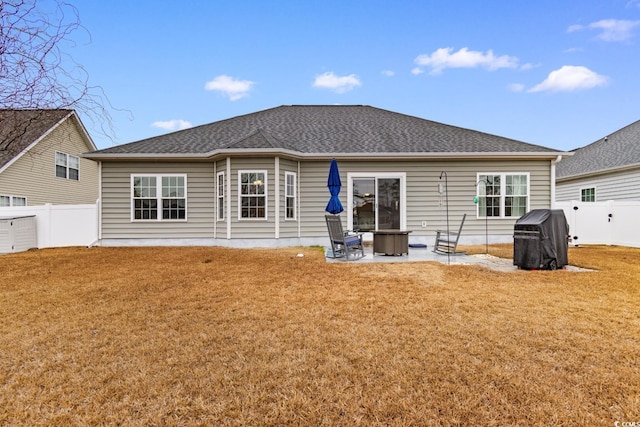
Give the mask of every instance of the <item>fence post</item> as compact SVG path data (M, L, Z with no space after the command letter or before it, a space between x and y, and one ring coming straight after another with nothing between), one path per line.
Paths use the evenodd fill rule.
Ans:
M46 233L43 233L43 235L46 235L46 240L47 238L46 245L41 246L46 248L51 247L52 237L52 204L47 202L44 206L43 221L45 228Z

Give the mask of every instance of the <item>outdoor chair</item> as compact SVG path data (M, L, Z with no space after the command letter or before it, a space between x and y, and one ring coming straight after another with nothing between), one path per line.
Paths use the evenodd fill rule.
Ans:
M466 217L466 214L464 214L457 232L450 231L444 230L436 230L436 238L434 247L433 252L447 254L463 254L465 251L457 251L457 246Z
M351 259L359 259L365 256L364 251L364 247L362 237L362 233L348 232L343 231L342 223L340 217L335 215L325 215L332 252L332 258L343 258L348 261Z

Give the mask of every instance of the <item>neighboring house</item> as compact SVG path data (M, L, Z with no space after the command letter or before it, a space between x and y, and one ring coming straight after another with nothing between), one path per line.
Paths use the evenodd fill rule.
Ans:
M510 139L367 106L281 106L172 133L85 154L86 158L101 162L101 197L100 238L103 245L193 244L246 247L326 244L325 208L330 196L327 187L327 176L331 159L337 158L342 182L340 198L345 210L341 215L346 228L368 232L378 229L410 229L410 242L431 243L437 229L446 228L448 215L451 229L457 228L464 213L468 214L461 242L484 242L486 224L492 241L512 241L514 221L530 209L550 207L554 198L555 162L567 153Z
M0 207L15 206L30 206L48 204L81 204L96 203L99 196L98 177L98 163L80 156L85 152L96 150L95 146L76 113L71 110L56 109L46 110L16 110L0 109Z
M637 121L607 136L574 151L574 155L563 160L557 165L556 180L557 189L556 198L557 202L568 201L593 202L613 200L622 201L640 201L640 121Z

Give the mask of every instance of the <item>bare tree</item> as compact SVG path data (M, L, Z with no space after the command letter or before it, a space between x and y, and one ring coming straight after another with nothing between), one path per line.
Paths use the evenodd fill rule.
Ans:
M72 47L74 42L71 35L78 31L84 31L90 40L89 32L81 25L77 9L72 5L56 0L0 0L0 109L23 110L60 109L75 110L91 121L92 128L111 138L113 131L111 117L107 108L108 100L100 87L89 85L89 75L83 67L75 62L66 49ZM23 136L31 123L11 124L11 131L4 129L0 146L0 150L10 151L12 141ZM28 115L30 122L37 120L38 116ZM9 127L9 122L5 121L0 127Z

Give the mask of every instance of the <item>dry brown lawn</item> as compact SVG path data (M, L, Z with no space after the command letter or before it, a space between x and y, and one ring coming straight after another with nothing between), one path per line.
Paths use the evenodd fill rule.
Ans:
M364 264L326 263L320 249L245 250L218 248L95 248L37 250L0 256L0 425L133 425L229 425L424 426L435 425L486 426L522 425L613 426L615 421L640 423L640 249L613 247L583 247L570 249L571 264L598 270L593 272L541 271L496 272L477 266L430 263ZM492 255L512 256L509 245L490 247ZM467 249L483 252L485 247Z

